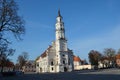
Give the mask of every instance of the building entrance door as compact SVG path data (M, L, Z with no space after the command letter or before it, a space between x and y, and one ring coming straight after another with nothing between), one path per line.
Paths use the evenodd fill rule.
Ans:
M67 72L67 68L65 66L64 68L64 72Z
M42 68L40 68L40 72L42 72Z

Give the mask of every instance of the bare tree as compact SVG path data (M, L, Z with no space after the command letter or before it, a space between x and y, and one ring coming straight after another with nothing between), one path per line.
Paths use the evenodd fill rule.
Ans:
M105 48L104 51L104 55L108 58L109 62L109 66L113 66L115 63L115 57L116 51L114 49L110 48ZM111 63L112 61L112 65Z
M0 40L2 40L8 43L11 41L6 38L7 35L5 34L11 34L12 33L15 37L16 39L20 39L20 35L23 34L24 34L25 30L24 27L24 23L23 19L19 16L18 16L17 12L18 10L18 6L17 6L15 1L13 0L0 0Z
M114 49L110 48L105 48L104 51L104 55L107 57L111 57L115 56L116 51Z
M0 47L0 66L2 67L1 72L2 72L4 67L6 66L9 61L8 56L12 56L14 54L15 50L10 48L9 48L7 44L1 44Z
M10 48L9 46L11 42L10 38L7 38L10 36L16 38L17 40L21 40L21 39L20 35L25 33L24 22L24 20L19 16L18 15L17 10L18 12L18 7L15 1L13 0L0 0L0 66L1 64L3 68L5 63L5 61L9 58L7 57L13 55L13 54L15 50Z
M20 56L19 54L17 61L19 65L19 67L21 70L23 66L24 66L28 59L28 53L27 52L23 52Z

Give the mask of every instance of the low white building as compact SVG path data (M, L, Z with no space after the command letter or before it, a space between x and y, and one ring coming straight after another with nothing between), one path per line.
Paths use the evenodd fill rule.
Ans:
M65 36L65 33L64 22L62 21L62 17L60 13L60 9L58 12L58 15L56 19L56 25L55 23L56 28L55 32L56 38L56 40L52 42L52 45L51 45L46 49L44 53L42 53L38 59L36 61L36 72L61 72L72 71L73 69L73 54L72 50L69 50L67 46L67 40Z
M35 61L34 60L30 60L26 62L26 63L22 68L23 72L36 72L36 68Z
M73 60L74 64L74 70L79 70L88 69L92 69L92 66L88 64L85 63L85 61L80 59L79 56L74 56Z
M99 61L98 64L98 68L108 68L113 67L113 62L111 61L110 60L108 57L105 57Z

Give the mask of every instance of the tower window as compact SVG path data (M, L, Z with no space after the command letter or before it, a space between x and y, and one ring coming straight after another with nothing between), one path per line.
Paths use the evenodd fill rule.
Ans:
M53 61L52 60L51 65L53 65Z
M51 70L53 71L54 69L52 66Z
M63 64L65 64L65 61L63 59Z
M65 56L63 53L63 58Z

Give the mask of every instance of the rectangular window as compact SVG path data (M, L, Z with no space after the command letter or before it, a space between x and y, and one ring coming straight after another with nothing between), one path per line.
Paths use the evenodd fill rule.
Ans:
M37 68L39 65L39 63L37 63Z
M51 66L53 66L53 61L51 61Z
M52 66L51 70L53 71L54 69Z
M65 61L63 59L63 64L65 64Z

